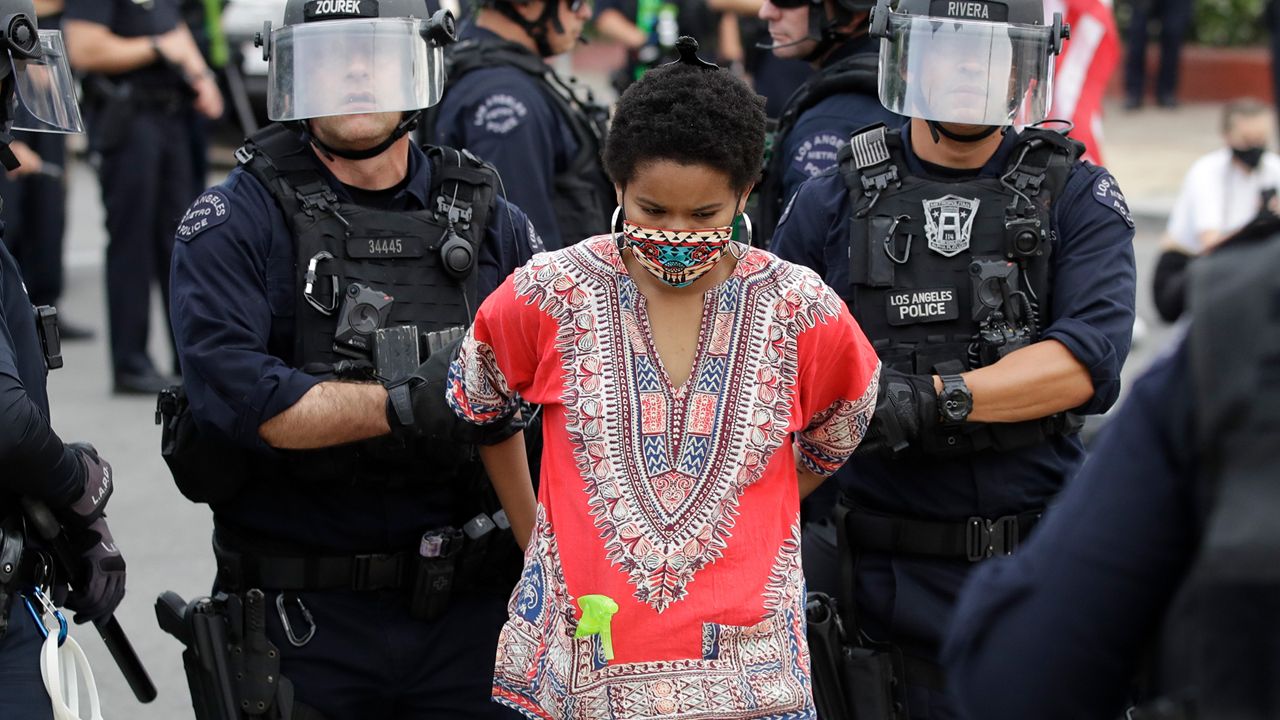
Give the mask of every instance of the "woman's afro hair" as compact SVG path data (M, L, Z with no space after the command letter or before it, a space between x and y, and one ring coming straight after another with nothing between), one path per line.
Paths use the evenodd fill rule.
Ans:
M745 82L724 69L712 69L680 62L653 68L623 93L616 107L603 156L606 171L615 183L626 185L641 166L654 161L669 160L682 164L700 164L712 167L726 174L736 189L744 189L758 178L762 164L766 126L764 102Z

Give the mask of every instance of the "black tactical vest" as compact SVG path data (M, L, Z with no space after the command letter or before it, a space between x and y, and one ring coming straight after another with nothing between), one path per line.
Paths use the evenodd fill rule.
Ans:
M784 157L783 148L801 115L823 100L833 95L851 93L878 96L878 55L874 53L859 53L822 68L790 97L773 133L760 187L758 219L754 244L767 248L788 198L783 196L783 179L788 158Z
M851 195L851 221L848 259L850 286L839 290L886 367L912 374L953 374L991 364L1005 355L1038 340L1049 301L1052 251L1051 207L1061 193L1083 146L1054 131L1029 129L1021 133L1000 176L948 182L912 175L907 169L900 134L878 123L857 133L839 155L840 172ZM982 449L1010 450L1042 442L1048 435L1079 430L1079 420L1062 415L1035 421L986 425L970 422L958 429L939 428L939 437L923 439L927 451L960 455Z
M348 329L373 323L379 328L416 327L417 335L469 325L478 305L478 253L496 201L496 172L468 153L440 147L426 147L432 178L429 208L416 211L387 211L341 201L322 175L312 150L303 142L296 130L274 123L256 133L236 152L238 162L268 190L284 215L294 240L295 262L294 347L288 363L316 376L374 380L373 349ZM391 480L423 457L388 437L322 450L289 453L288 471L308 480L331 479L358 481L368 478ZM471 251L470 271L451 274L444 269L444 255L451 250Z
M508 66L520 70L533 78L558 112L567 120L578 145L577 153L569 165L555 175L553 208L562 243L568 245L608 231L609 219L616 204L614 187L603 171L601 154L607 132L608 108L597 104L589 90L581 98L577 89L561 79L543 59L520 45L505 41L467 39L449 48L446 55L446 92L469 72L479 69ZM434 122L434 113L429 113L429 122Z
M1187 344L1193 381L1194 413L1197 455L1197 509L1201 530L1198 551L1184 583L1169 612L1164 640L1161 685L1171 699L1140 717L1273 718L1280 716L1280 521L1280 351L1280 222L1272 220L1264 232L1248 239L1237 236L1215 253L1195 262L1191 287L1192 319Z

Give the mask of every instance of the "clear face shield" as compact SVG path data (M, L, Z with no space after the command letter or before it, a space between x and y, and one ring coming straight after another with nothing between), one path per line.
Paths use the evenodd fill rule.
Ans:
M444 86L443 50L436 43L428 42L429 21L410 18L382 18L338 20L297 24L273 30L270 35L267 101L269 118L274 121L300 120L327 116L422 110L438 102Z
M11 47L8 51L12 65L17 107L11 127L17 130L58 133L83 133L83 125L77 101L74 82L69 66L61 32L54 30L39 30L38 35L39 49L24 53Z
M1027 125L1045 120L1052 92L1055 47L1052 27L948 19L890 13L879 59L879 95L886 108L901 115L942 122L988 126Z

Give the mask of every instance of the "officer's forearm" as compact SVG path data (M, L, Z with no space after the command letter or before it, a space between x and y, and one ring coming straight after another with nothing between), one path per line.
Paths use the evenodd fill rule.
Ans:
M965 373L963 377L973 396L973 409L968 419L977 422L1015 422L1042 418L1077 407L1087 402L1093 396L1093 385L1089 372L1061 342L1046 339L1011 353L992 365ZM934 376L935 389L941 390L941 380Z
M69 19L64 24L63 33L70 63L77 71L108 74L118 74L141 68L156 63L159 57L150 37L122 37L113 33L106 26L93 22Z
M619 11L611 8L602 11L595 20L595 25L598 32L607 38L620 43L633 50L643 47L648 41L648 35Z
M498 444L479 446L481 460L510 523L516 540L522 550L527 546L534 527L536 512L536 499L533 490L523 433L519 432Z
M359 441L387 434L390 430L386 416L387 392L380 384L327 381L314 386L289 408L263 423L259 428L259 435L268 445L280 449L315 449Z
M76 454L68 449L49 425L44 415L15 380L11 383L0 381L0 430L0 490L31 496L59 508L69 505L84 488L84 469ZM5 381L9 376L0 376Z

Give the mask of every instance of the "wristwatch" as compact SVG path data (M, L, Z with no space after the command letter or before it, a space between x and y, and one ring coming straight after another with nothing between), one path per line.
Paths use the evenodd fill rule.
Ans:
M938 409L941 422L945 425L958 425L966 420L973 408L973 401L971 393L962 377L958 375L941 375L943 386L938 398Z

